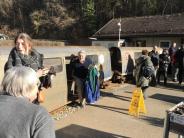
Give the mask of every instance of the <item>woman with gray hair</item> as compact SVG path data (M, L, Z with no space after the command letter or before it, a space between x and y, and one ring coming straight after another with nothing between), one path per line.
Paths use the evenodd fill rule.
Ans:
M13 137L22 138L55 138L55 133L53 127L52 120L47 111L42 107L38 105L33 104L32 102L36 99L38 90L39 82L39 80L35 71L31 68L22 66L23 67L13 67L5 72L5 74L1 84L0 91L0 111L1 109L0 116L1 119L0 124L0 137L5 138Z
M76 86L76 92L77 92L80 103L79 103L81 107L84 107L85 105L85 101L86 103L85 99L84 88L86 77L88 72L88 68L91 63L92 65L92 63L91 59L87 58L86 57L86 52L84 50L80 50L78 53L78 59L77 57L74 61L73 60L71 64L72 66L72 76L75 82Z

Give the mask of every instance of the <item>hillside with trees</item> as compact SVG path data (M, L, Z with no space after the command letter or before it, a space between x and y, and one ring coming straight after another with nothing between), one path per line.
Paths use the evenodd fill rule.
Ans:
M173 14L177 13L184 12L184 0L0 0L0 33L4 33L12 37L19 32L26 32L30 34L33 38L39 39L62 40L75 40L83 38L87 38L93 34L111 19L113 18L143 16L156 15Z

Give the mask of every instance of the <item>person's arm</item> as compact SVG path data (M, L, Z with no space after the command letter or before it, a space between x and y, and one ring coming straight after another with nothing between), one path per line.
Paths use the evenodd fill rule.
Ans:
M38 77L44 76L48 74L49 70L49 69L44 67L43 63L44 57L44 55L39 53L34 49L33 49L37 55L38 63L38 68L37 73Z
M4 67L4 71L7 72L5 71L13 67L13 57L12 50L9 55L8 59Z

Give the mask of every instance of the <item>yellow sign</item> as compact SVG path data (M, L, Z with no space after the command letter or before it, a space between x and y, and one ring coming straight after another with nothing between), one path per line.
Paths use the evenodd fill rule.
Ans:
M141 88L136 88L133 92L133 94L129 109L129 114L135 116L137 116L138 118L139 114L140 113L146 113L146 109L145 107L144 100Z

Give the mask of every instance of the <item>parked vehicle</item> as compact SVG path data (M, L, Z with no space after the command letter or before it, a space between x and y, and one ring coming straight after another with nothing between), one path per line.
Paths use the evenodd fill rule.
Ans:
M66 46L58 47L60 46L50 47L45 47L41 46L39 47L35 47L39 52L44 54L44 63L43 61L44 66L50 68L51 66L55 68L56 74L52 81L52 87L44 90L45 92L45 102L41 104L46 107L48 111L51 111L65 105L73 100L71 88L72 87L72 83L71 68L70 61L73 55L77 55L78 51L83 50L87 51L87 58L90 58L96 66L98 68L100 67L98 66L103 66L104 75L104 79L107 80L111 78L114 71L118 71L123 75L128 75L133 73L134 63L135 59L141 54L142 49L144 49L147 47L116 47L106 48L102 46ZM0 80L1 82L3 76L4 70L4 66L8 58L9 53L12 47L5 46L7 47L0 47ZM146 48L151 50L153 48Z
M0 34L0 40L8 40L10 38L8 36L4 34Z
M104 75L106 80L110 79L111 75L112 77L111 70L111 66L109 50L105 48L101 47L93 47L89 46L85 47L71 46L68 46L64 47L36 47L37 51L44 54L44 59L43 63L45 67L50 68L51 66L55 68L56 72L56 76L54 76L52 83L52 87L44 90L45 92L45 102L42 104L48 109L46 110L51 111L60 107L68 103L72 100L71 93L72 78L71 73L71 68L70 64L71 56L72 54L77 55L77 54L79 50L83 50L87 51L87 58L90 58L97 67L98 68L100 64L103 66L104 70ZM9 53L12 47L0 47L0 80L1 82L3 76L4 70L4 66L8 58Z

